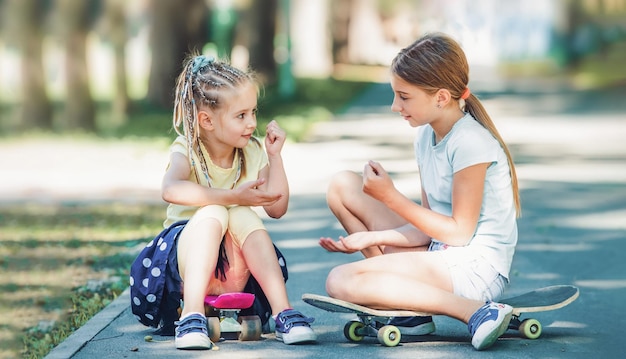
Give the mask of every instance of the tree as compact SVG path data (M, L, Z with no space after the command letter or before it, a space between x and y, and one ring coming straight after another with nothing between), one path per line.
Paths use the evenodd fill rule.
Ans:
M66 98L65 103L65 113L63 117L63 126L67 129L92 131L96 130L95 115L95 104L91 95L87 59L87 38L91 25L97 0L57 0L57 7L61 34L65 47Z
M332 45L333 63L350 63L349 52L348 52L350 21L350 14L352 13L353 1L351 0L338 0L331 3L332 8L331 12L332 16L331 23Z
M152 51L147 99L152 104L164 109L172 108L173 104L173 93L176 77L180 72L183 59L191 50L201 50L207 39L207 24L208 8L203 0L153 0L151 10L150 47Z
M9 23L9 35L6 39L13 39L15 45L21 54L21 100L19 114L19 129L23 130L32 128L45 129L51 129L53 124L52 107L46 91L46 85L42 54L43 41L43 23L48 9L40 4L40 0L11 0L8 4L7 12L13 15L6 19Z
M249 52L249 63L264 83L274 83L276 80L276 62L274 56L275 47L274 42L276 31L277 0L267 0L265 1L252 1L251 6L241 11L242 21L238 21L236 30L237 36L236 43L247 48Z
M124 124L128 111L129 103L129 99L127 87L126 57L126 53L125 49L128 38L128 28L126 20L126 0L107 0L104 15L105 29L104 31L114 50L115 75L114 82L115 91L112 106L112 111L113 121L118 124Z

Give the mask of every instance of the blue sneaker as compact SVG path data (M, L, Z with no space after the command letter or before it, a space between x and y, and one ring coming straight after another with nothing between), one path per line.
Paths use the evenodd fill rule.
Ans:
M310 325L314 320L314 318L305 317L298 311L291 309L287 309L279 313L275 320L276 324L275 329L276 338L286 344L291 344L316 341L316 335L311 328Z
M385 325L393 325L397 327L402 335L413 336L418 336L432 334L435 330L435 325L431 316L415 316L411 317L393 317L386 323L375 321L375 327L378 329Z
M510 322L513 308L509 305L492 302L488 302L473 314L468 323L468 328L472 337L472 344L476 350L482 350L492 346L501 335L505 333Z
M207 319L203 314L197 313L193 313L174 323L177 325L175 332L175 345L177 349L193 349L202 350L211 349L212 343L208 336L207 323Z

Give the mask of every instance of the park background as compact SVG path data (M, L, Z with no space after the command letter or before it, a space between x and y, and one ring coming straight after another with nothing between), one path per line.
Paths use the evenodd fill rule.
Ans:
M160 0L1 0L0 5L0 197L0 357L40 357L125 289L129 264L138 246L160 230L164 206L158 195L159 172L167 158L153 153L155 148L164 153L174 134L170 129L173 83L185 55L192 49L231 60L235 66L254 68L265 86L259 105L259 136L265 122L275 117L288 130L291 141L307 141L307 132L315 122L329 121L371 84L388 82L387 66L398 51L425 32L444 31L460 41L471 63L470 85L481 96L554 92L605 93L611 100L626 92L626 0L473 1L281 0L256 1ZM135 184L145 183L143 191L125 191L126 162L109 162L125 155L140 159L150 177L135 178ZM84 166L86 173L70 171ZM602 103L610 110L612 104L610 100ZM101 190L106 186L115 188L114 192Z

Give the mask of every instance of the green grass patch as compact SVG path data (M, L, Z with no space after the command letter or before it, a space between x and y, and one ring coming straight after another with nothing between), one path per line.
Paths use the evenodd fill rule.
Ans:
M543 59L504 62L497 67L505 77L511 79L559 79L570 84L574 89L585 90L622 86L626 83L626 69L623 64L626 63L626 41L621 41L613 44L604 51L597 51L584 57L575 68L562 68L558 66L554 59L547 58Z
M32 359L44 357L48 353L76 330L82 326L101 310L113 301L127 287L127 280L120 278L109 285L95 290L92 288L82 287L74 293L70 299L71 305L66 320L60 322L48 327L46 321L39 326L28 329L23 337L24 348L21 353L23 358Z
M142 245L159 233L165 213L165 204L139 204L117 203L83 204L74 203L38 204L0 205L0 304L0 358L41 358L110 302L127 287L130 266Z
M610 51L593 55L588 57L583 60L577 72L573 77L573 81L576 86L583 89L603 87L608 87L617 83L622 85L626 84L626 68L623 67L626 62L626 42L613 45Z

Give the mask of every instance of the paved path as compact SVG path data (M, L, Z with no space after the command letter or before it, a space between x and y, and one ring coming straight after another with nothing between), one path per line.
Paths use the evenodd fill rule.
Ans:
M199 358L203 357L226 358L353 358L368 357L403 358L410 357L431 358L450 357L481 358L554 357L582 358L623 356L626 346L621 339L620 317L626 296L626 264L622 254L626 248L626 121L622 108L601 106L581 109L575 94L564 95L548 94L533 97L485 96L485 104L515 155L521 184L524 215L519 221L520 239L512 270L512 283L507 294L516 294L538 287L556 284L574 284L581 288L581 297L567 308L536 315L544 325L543 337L534 341L520 339L516 333L508 333L489 351L477 352L471 347L469 334L464 324L445 317L436 317L437 334L393 348L382 347L374 341L358 344L348 343L342 333L343 325L351 316L330 314L307 305L299 299L304 292L324 294L324 280L329 270L338 264L359 259L359 255L328 254L316 244L321 235L336 236L343 233L325 205L324 192L330 175L341 169L360 170L367 159L379 160L393 175L400 190L415 198L420 191L411 149L414 132L402 119L388 112L389 91L387 86L375 86L357 101L347 114L317 127L308 143L286 145L285 161L292 190L290 212L282 220L268 220L267 226L277 244L287 257L290 275L287 288L294 307L316 318L314 327L320 339L316 345L286 346L267 335L259 342L221 342L218 351L200 352L176 351L172 341L146 343L143 337L153 331L138 323L129 312L127 292L50 353L48 358ZM34 190L15 178L20 169L12 169L4 180L13 187L3 187L1 195L18 200L20 193L39 193L41 199L54 200L55 194L79 198L120 196L129 200L158 200L158 183L166 156L164 146L146 145L146 149L129 155L119 147L109 148L105 155L72 145L61 148L67 157L107 160L110 166L92 174L96 179L119 168L125 169L118 177L128 176L126 183L116 177L104 187L78 187L61 175L47 174L64 190L59 192L41 184ZM91 175L77 170L75 164L66 164L62 157L52 161L59 171L71 171L73 179ZM0 168L6 168L7 157L1 156Z

